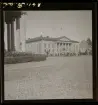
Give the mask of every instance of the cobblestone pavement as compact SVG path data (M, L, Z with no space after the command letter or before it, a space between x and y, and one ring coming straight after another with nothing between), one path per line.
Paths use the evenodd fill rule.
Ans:
M45 61L37 62L33 62L17 64L13 64L5 65L5 73L4 71L5 79L5 100L9 100L30 99L72 99L79 98L77 99L86 98L92 98L92 57L90 56L81 56L79 57L50 57Z

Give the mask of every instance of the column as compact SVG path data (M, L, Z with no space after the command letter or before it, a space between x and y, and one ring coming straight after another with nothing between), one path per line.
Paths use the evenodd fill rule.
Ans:
M61 43L61 55L62 53L63 43Z
M68 44L68 53L69 51L69 42Z
M65 52L66 50L66 42L65 44Z
M56 42L55 44L56 48L56 56L58 54L58 50L57 49L58 49L57 44Z
M15 39L14 34L14 20L12 20L11 23L11 51L15 51L15 44L14 37Z
M59 46L60 52L60 56L61 54L61 42Z
M17 50L17 42L16 38L17 40L16 28L16 20L15 18L14 25L14 38L15 44L14 42L15 46L14 44L15 50L16 52Z
M66 51L65 46L66 44L64 42L64 55L65 53L65 49Z
M40 52L42 55L43 51L43 44L41 40L40 45Z
M65 43L63 43L63 48L65 48Z
M72 44L71 42L70 48L71 54L72 52Z
M58 55L60 53L59 44L58 42Z
M59 44L59 56L60 54L60 42Z
M44 49L44 41L42 39L41 44L41 54L45 54Z
M58 49L59 45L58 47L58 41L57 43L57 56L59 53L59 47Z
M11 51L11 30L10 23L7 23L7 47L8 51Z
M73 53L75 53L75 44L73 42Z
M55 41L54 43L54 56L55 56L57 52L57 48L55 47L57 47Z
M76 43L75 45L75 54L76 52Z
M24 53L25 52L26 46L26 41L25 43L26 39L26 15L24 13L22 16L21 14L20 23L20 37L22 45L21 47L23 48L21 49Z
M20 42L20 18L18 16L16 19L16 51L20 52L21 51Z
M71 44L69 42L69 52L71 52Z

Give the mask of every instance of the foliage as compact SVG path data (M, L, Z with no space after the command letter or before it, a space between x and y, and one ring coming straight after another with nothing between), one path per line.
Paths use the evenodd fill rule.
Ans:
M6 64L10 64L21 63L35 61L42 61L46 60L46 56L43 54L36 54L21 52L5 52L4 63Z
M32 56L32 53L20 52L15 52L17 51L13 52L8 52L6 51L4 55L5 55L6 58L7 56L10 57L16 57L19 56L17 57L22 56Z
M88 45L92 46L92 42L90 38L88 38L87 41Z
M45 48L45 52L47 55L48 56L50 52L50 49L46 50Z

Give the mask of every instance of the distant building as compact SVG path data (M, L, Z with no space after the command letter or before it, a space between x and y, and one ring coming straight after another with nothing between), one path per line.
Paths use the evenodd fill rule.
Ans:
M48 36L46 37L41 36L39 37L33 38L26 40L26 50L27 52L31 52L37 54L46 54L48 53L50 55L55 55L53 56L58 55L69 53L79 53L79 42L77 41L72 40L64 36L56 38L52 38Z

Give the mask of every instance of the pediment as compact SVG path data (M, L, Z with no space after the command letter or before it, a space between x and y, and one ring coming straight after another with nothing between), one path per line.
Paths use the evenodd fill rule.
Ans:
M69 41L71 40L65 37L64 37L59 39L62 41Z

